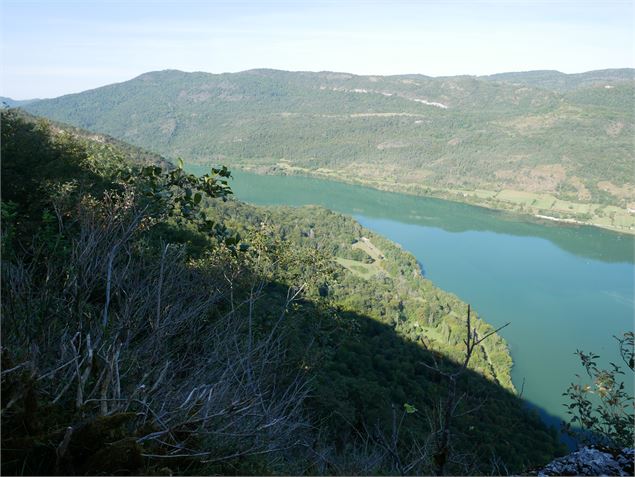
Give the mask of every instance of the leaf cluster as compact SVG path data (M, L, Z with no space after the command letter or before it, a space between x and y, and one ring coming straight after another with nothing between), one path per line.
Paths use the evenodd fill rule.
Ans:
M596 443L616 447L632 446L635 439L635 430L633 426L635 405L635 399L626 387L627 378L621 366L611 362L608 369L601 368L598 364L599 355L578 350L576 352L587 375L591 379L591 383L571 383L562 396L568 397L567 412L571 417L569 422L565 424L565 431L584 443ZM625 332L622 337L616 337L622 359L630 370L629 376L632 381L634 345L633 332Z

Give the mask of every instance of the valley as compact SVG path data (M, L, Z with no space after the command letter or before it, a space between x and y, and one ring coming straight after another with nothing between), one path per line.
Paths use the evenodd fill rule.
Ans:
M468 77L432 78L419 75L365 77L346 74L254 70L226 75L169 71L147 73L129 81L59 98L22 103L21 107L42 117L12 109L3 114L3 191L3 218L11 225L2 242L14 270L44 252L43 264L70 278L84 265L79 248L87 226L107 227L128 218L128 206L142 217L116 230L138 227L134 235L122 235L107 254L90 258L106 266L105 304L98 279L86 291L52 302L42 295L42 310L51 308L62 343L67 319L56 303L76 300L90 330L79 353L91 353L92 336L114 340L106 353L116 349L123 324L108 322L113 266L118 274L116 310L153 353L151 374L170 366L157 364L162 319L176 319L163 299L164 273L176 273L190 281L185 295L207 303L193 320L191 349L179 334L170 335L170 344L186 357L210 338L223 339L217 327L231 330L237 355L225 344L213 346L221 361L189 364L194 382L175 372L164 395L183 404L159 411L179 414L193 396L209 386L195 380L235 365L235 382L221 384L242 393L246 382L270 388L267 406L283 405L279 419L263 413L258 430L274 426L285 445L284 423L294 426L307 450L329 453L342 469L354 469L360 460L347 460L350 452L376 452L366 439L383 440L402 405L408 444L420 454L430 442L449 383L442 378L464 360L467 303L473 304L472 333L490 338L476 349L460 383L462 418L454 422L456 441L472 458L455 463L453 472L486 472L492 464L483 456L492 454L514 469L527 469L564 451L556 430L566 418L562 393L579 370L578 349L600 352L604 365L619 360L613 337L628 331L635 307L634 286L632 149L629 139L634 127L629 110L633 87L632 70L607 70L579 76L526 73L510 78ZM158 284L147 284L140 315L130 313L129 301L140 297L127 283L128 263L134 259ZM131 359L124 391L118 382L111 392L129 408L138 409L134 380L144 379L136 360ZM76 419L66 387L51 405L61 412L46 433ZM30 356L19 335L24 305L11 308L13 353ZM268 473L295 468L304 459L284 453L284 462L255 459ZM137 452L164 452L166 444L151 433L137 438ZM60 288L48 282L35 288L45 294L68 293L75 277ZM367 471L397 469L390 451ZM117 415L125 409L103 395L94 401ZM48 350L54 374L63 369L55 347ZM231 468L198 460L205 472L224 472ZM202 437L196 444L224 453L215 441ZM174 247L174 269L166 272L163 261ZM244 364L247 359L263 369L257 378ZM428 458L415 461L423 473L433 469ZM78 384L97 386L87 369ZM232 469L252 470L230 456ZM185 449L177 433L168 446ZM277 395L279 378L292 387ZM96 328L100 314L109 334ZM291 411L284 402L299 393ZM138 419L129 429L146 432ZM232 403L217 416L231 416ZM145 316L156 299L155 317ZM203 292L194 285L201 272ZM234 448L244 448L241 434ZM122 440L133 437L120 428ZM28 301L19 291L12 298Z
M218 163L269 173L313 175L403 193L438 197L555 220L569 220L631 234L635 231L635 190L632 147L635 80L632 69L601 70L574 75L548 71L503 74L483 77L459 76L436 78L422 75L366 76L332 72L295 72L261 69L216 75L168 70L147 73L125 82L67 96L24 104L26 110L49 118L110 135L169 157L203 164Z
M130 1L2 0L0 127L0 475L281 476L452 476L635 475L635 65L633 51L635 3L627 0L543 1L492 0Z
M12 396L3 413L3 473L45 473L62 467L70 473L114 473L122 468L150 472L244 473L256 466L265 473L308 473L327 456L341 474L363 467L375 474L400 466L382 444L398 411L401 416L399 447L412 473L429 473L435 465L422 446L430 446L441 416L437 413L451 389L461 392L452 429L454 445L467 453L448 465L451 472L486 473L492 454L511 468L523 469L544 463L564 450L555 429L547 426L519 395L512 381L512 361L506 340L459 297L436 286L425 274L414 255L348 216L319 206L257 206L243 202L245 190L260 193L277 190L314 204L310 195L298 195L296 186L231 182L226 168L192 174L161 157L110 138L11 110L2 112L3 394ZM465 331L488 339L478 343L465 367ZM458 387L451 388L443 373L460 371ZM10 364L36 359L41 361L36 371ZM55 457L60 439L70 441L63 460ZM51 378L31 382L27 372Z
M524 397L544 411L546 420L556 426L566 416L561 394L562 383L577 373L578 361L574 354L577 349L596 349L605 362L619 360L612 336L629 328L635 308L635 255L633 238L589 227L564 227L549 223L531 223L518 216L446 201L378 191L369 188L297 176L271 176L235 171L233 185L237 198L257 204L300 205L316 204L351 215L363 225L397 243L416 256L426 277L443 288L474 304L487 322L497 327L510 320L512 324L501 333L509 344L513 360L512 377L516 389L524 388ZM377 260L371 264L338 257L338 262L365 280L374 280L379 270ZM203 167L191 165L190 171L204 171ZM367 247L365 242L357 242L357 247Z
M339 171L323 168L315 170L294 166L285 161L281 161L272 166L241 164L242 169L260 174L289 175L300 175L366 186L380 190L426 197L434 197L478 206L496 210L508 211L533 218L567 224L588 225L625 234L635 234L635 208L593 203L582 203L558 199L553 194L518 191L520 190L448 189L431 187L410 182L400 183L394 180L386 180L384 173L374 177L367 177L349 170Z

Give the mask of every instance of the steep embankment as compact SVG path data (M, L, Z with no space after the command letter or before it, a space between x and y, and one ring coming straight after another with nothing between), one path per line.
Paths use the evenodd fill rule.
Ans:
M372 318L388 325L400 336L427 349L438 351L458 362L464 354L464 344L466 305L457 297L440 289L423 277L415 257L390 241L362 227L353 219L320 207L308 206L299 208L285 207L257 207L234 201L216 205L209 213L243 234L263 222L287 242L300 249L316 248L326 253L329 261L337 265L331 282L327 287L330 298L340 307ZM497 335L493 339L485 341L471 363L473 369L511 392L515 392L510 375L512 361L504 340ZM477 333L483 336L494 330L474 314Z
M635 186L632 178L633 156L633 69L566 75L556 72L513 73L480 78L464 76L435 78L420 75L366 76L326 72L317 73L258 70L219 75L173 71L149 72L132 80L77 94L25 105L26 110L95 131L103 132L174 158L181 155L186 161L216 162L273 173L301 173L366 184L377 188L441 197L556 219L565 218L625 232L634 232Z
M257 208L226 199L222 170L205 178L137 163L137 154L81 132L9 112L2 116L2 315L3 319L2 438L3 473L98 473L303 474L396 473L407 463L412 474L430 473L439 419L437 410L448 394L448 381L429 365L447 373L457 369L465 323L465 304L422 278L413 257L344 216L319 208ZM510 389L508 352L502 339L493 336L477 348L469 369L460 379L448 470L457 473L487 473L502 462L509 470L544 464L559 450L556 438ZM480 336L491 328L475 318L475 326ZM396 412L403 418L397 436L392 423Z

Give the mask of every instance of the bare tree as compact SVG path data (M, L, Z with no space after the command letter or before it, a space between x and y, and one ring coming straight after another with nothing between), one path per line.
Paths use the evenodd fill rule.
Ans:
M451 372L446 371L441 368L433 355L434 367L422 362L422 364L445 378L448 386L448 391L444 402L440 403L439 411L437 416L435 446L433 454L436 475L444 475L451 449L451 437L453 420L457 415L457 409L465 394L457 395L457 384L462 375L466 372L471 358L477 346L485 340L510 324L507 323L481 337L471 323L471 308L468 303L466 324L465 353L463 360L459 367ZM466 412L473 412L473 409Z
M391 406L391 426L389 435L385 432L377 425L374 432L369 434L373 437L373 441L386 452L386 459L389 463L389 468L391 472L395 472L400 475L422 474L430 458L430 440L429 438L422 441L417 439L409 439L409 443L406 445L402 437L404 421L409 414L414 414L416 411L413 406L406 404L403 409L398 413L394 405Z

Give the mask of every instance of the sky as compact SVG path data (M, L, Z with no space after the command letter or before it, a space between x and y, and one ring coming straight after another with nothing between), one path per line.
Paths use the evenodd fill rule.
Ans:
M218 73L260 68L318 71L326 70L378 75L415 73L436 76L465 74L476 75L552 68L569 74L597 69L635 66L635 8L633 0L533 0L434 0L245 1L141 0L1 0L0 95L20 99L54 97L127 80L148 71L170 69Z

